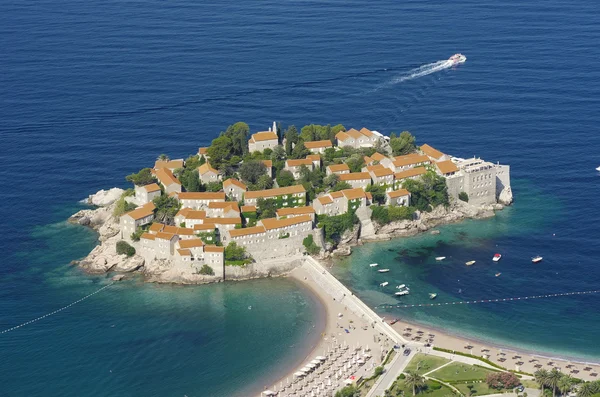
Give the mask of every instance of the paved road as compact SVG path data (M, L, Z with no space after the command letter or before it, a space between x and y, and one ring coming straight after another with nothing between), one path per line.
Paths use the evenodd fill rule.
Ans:
M397 353L393 360L386 368L386 372L382 375L366 396L369 397L383 396L385 391L390 387L395 380L406 367L410 361L416 354L415 349L412 349L410 356L404 356L401 349Z

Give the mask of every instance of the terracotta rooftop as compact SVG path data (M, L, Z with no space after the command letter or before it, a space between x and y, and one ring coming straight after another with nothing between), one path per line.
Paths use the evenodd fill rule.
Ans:
M262 132L258 132L254 134L251 135L250 141L254 143L255 142L271 140L278 140L277 134L273 132L269 131L266 131Z
M217 174L218 174L218 170L214 169L208 162L198 167L198 169L199 175L203 175L207 173L207 172L211 172Z
M349 200L351 200L359 198L365 198L366 196L365 192L363 189L359 188L354 188L356 189L346 189L341 191L342 194Z
M148 185L143 186L143 188L148 192L153 192L161 190L157 183L153 183Z
M330 140L319 140L321 141L316 141L304 142L305 147L308 149L328 148L333 146Z
M394 161L393 160L393 165L396 167L400 167L409 165L425 163L430 162L430 158L424 155L414 155L410 154L412 155L400 156L396 157Z
M367 172L355 172L357 173L341 174L339 175L339 179L340 181L361 180L370 180L371 178L370 174Z
M335 136L338 141L342 141L343 142L350 139L351 137L351 136L344 132L340 131Z
M387 195L391 198L395 198L410 195L409 191L405 189L398 189L398 190L387 192Z
M433 159L438 160L444 156L444 153L443 153L432 147L427 144L423 144L420 148L420 149L424 154Z
M177 249L178 254L181 256L191 256L191 251L188 249Z
M263 225L266 230L271 230L281 228L298 224L306 222L312 222L311 216L307 214L303 215L296 217L292 217L283 219L279 219L273 218L263 219L259 221Z
M213 230L217 227L212 223L206 223L202 224L195 224L193 230L196 231L209 230Z
M237 202L231 201L227 201L225 202L210 202L207 207L213 209L217 209L221 208L228 211L228 207L237 212L241 212Z
M182 192L178 194L179 200L220 200L225 201L225 192Z
M380 169L384 169L385 167L381 164L378 164L374 165L369 165L363 168L367 169L366 170L366 172L369 172L374 171Z
M305 158L311 160L311 162L319 161L320 163L321 159L321 156L318 154L313 154L309 155Z
M177 234L177 231L178 227L170 225L165 225L163 228L162 232L165 233L173 234Z
M344 171L348 171L350 170L348 165L346 164L334 164L327 167L332 173Z
M176 215L177 216L182 216L186 219L205 219L206 217L206 211L199 210L195 210L188 208L184 208L179 211Z
M245 194L245 199L272 197L300 193L304 193L306 192L305 188L301 185L292 185L294 186L256 191L250 191Z
M179 159L175 160L156 160L155 163L154 169L159 170L157 169L166 168L171 169L173 170L179 168L183 168L184 166L184 160L182 159Z
M155 235L148 233L143 233L140 237L140 239L155 240Z
M184 236L189 236L194 235L194 233L193 229L189 228L178 227L176 233L177 235Z
M201 155L206 155L207 153L208 147L200 147L198 151L198 154Z
M313 164L311 159L305 158L307 159L294 159L286 160L285 164L286 166L287 167L298 167L302 165L308 166L312 166Z
M134 220L138 220L146 217L152 215L155 208L154 204L151 202L146 204L145 204L140 207L135 209L135 210L128 212L122 215L122 216L126 216L126 215L134 219Z
M224 247L220 246L212 245L207 245L204 247L204 251L207 252L220 253L224 253Z
M252 227L229 230L228 233L229 233L231 237L236 237L248 235L264 233L267 230L262 226L256 226Z
M238 187L244 190L247 190L247 186L245 184L238 180L233 178L229 178L223 182L223 187L226 188L231 185L237 186Z
M420 167L417 167L400 172L394 174L395 179L398 180L417 176L425 174L428 171L424 168L426 167L418 166Z
M158 232L155 236L156 239L171 240L175 235L170 233Z
M359 139L364 137L364 135L362 134L357 130L353 128L350 128L352 129L346 131L346 134L355 139Z
M393 171L388 168L382 167L384 168L377 169L371 172L377 177L382 177L386 176L393 175Z
M326 195L327 196L318 197L317 200L323 205L325 205L333 203L333 201L331 197Z
M152 223L149 228L148 231L154 233L162 231L162 230L165 225L160 223Z
M451 160L447 160L445 161L441 161L436 163L436 165L440 172L445 175L446 174L457 172L459 171L459 169Z
M204 245L203 241L199 238L190 238L192 239L183 240L179 240L178 244L179 244L180 248L188 249L191 248L195 248L204 246Z
M205 219L205 222L209 224L222 225L234 225L241 224L242 222L240 217L231 217L227 218L209 218Z
M310 206L304 206L306 207L288 208L281 208L276 211L278 217L279 216L297 215L306 214L314 214L315 212L314 208Z
M364 135L364 136L369 137L373 136L373 132L368 129L364 127L359 131L359 132Z
M252 212L256 212L257 210L256 206L249 205L245 205L241 207L241 212L243 213Z
M168 186L172 184L182 185L181 184L181 183L173 174L168 168L162 168L155 171L155 175L157 178L163 185Z
M373 160L380 161L381 161L388 158L380 153L376 152L371 156L370 156Z
M335 199L340 198L344 196L342 192L341 191L338 191L330 193L330 196Z
M268 168L272 168L273 164L272 165L272 160L262 160L261 162Z

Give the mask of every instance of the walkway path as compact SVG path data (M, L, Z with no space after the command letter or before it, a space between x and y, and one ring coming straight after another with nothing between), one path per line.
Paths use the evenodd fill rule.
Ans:
M390 388L392 384L396 379L404 370L408 364L416 354L414 349L409 356L403 356L402 351L398 351L392 362L387 367L384 373L377 381L370 390L366 397L370 397L383 396L386 390Z

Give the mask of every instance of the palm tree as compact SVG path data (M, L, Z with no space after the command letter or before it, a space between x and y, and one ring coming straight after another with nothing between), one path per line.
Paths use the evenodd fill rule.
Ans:
M556 395L556 391L558 384L560 380L563 375L558 369L554 368L549 372L547 380L547 386L552 388L553 390L553 397L557 396Z
M169 156L165 154L160 154L157 159L158 160L163 161L167 161L169 160Z
M577 396L580 397L589 397L596 393L598 388L599 388L597 384L594 382L586 382L580 386L577 392Z
M559 380L557 386L559 390L563 396L567 394L571 389L572 388L573 380L571 376L569 375L563 375Z
M541 386L541 396L544 396L544 388L547 384L549 373L548 371L544 369L540 369L534 373L534 377L536 382Z
M414 371L407 371L406 374L404 381L406 385L412 388L413 396L417 395L416 394L416 390L421 387L425 384L425 378L416 372Z

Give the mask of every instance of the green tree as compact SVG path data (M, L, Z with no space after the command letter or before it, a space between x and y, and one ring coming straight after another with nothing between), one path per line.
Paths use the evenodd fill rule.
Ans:
M183 186L187 192L201 192L202 188L199 177L198 169L185 169L180 178L180 182L181 180Z
M157 160L162 161L169 161L170 159L168 155L164 154L160 154L157 158Z
M558 369L554 368L549 372L547 380L547 386L553 389L553 397L555 397L556 393L556 390L560 381L562 374Z
M360 393L357 388L353 385L349 385L336 392L335 397L359 397Z
M225 163L227 163L232 154L233 142L228 136L222 135L213 140L210 147L206 150L210 158L212 166L218 169Z
M224 256L226 261L240 261L246 259L246 251L245 247L238 246L236 242L232 241L225 248L224 252Z
M312 125L307 125L302 128L301 131L300 135L300 139L305 142L312 141L316 140L317 131L316 130L315 125L311 124Z
M330 190L333 192L349 189L353 188L352 187L348 182L344 181L340 181L335 184L335 186Z
M228 137L232 141L231 154L241 156L248 152L248 143L249 128L248 124L242 122L238 122L234 124L229 126L223 135ZM212 156L209 152L211 159L212 161Z
M571 376L567 375L563 375L559 380L557 386L560 392L563 396L568 394L572 388L573 384L573 379Z
M544 389L548 382L549 374L548 370L542 369L538 369L534 374L534 378L535 380L541 388L541 395L544 396Z
M466 202L470 201L469 200L468 194L466 192L462 191L461 191L458 196L459 200Z
M297 159L306 158L310 153L310 152L305 146L303 141L299 140L292 151L292 153L290 156L291 159Z
M285 145L285 150L288 156L292 154L293 147L298 141L299 135L297 130L295 126L291 124L287 129L285 133L286 144Z
M364 157L357 153L352 155L346 160L346 163L350 169L351 172L361 172L361 170L365 163L364 161Z
M128 212L132 211L138 207L135 204L127 202L125 199L126 195L124 194L123 194L116 203L113 212L113 216L115 217L119 217L124 214Z
M274 199L270 199L258 198L257 201L257 218L260 219L272 218L276 217L276 212L277 208L276 203Z
M405 155L414 152L416 148L415 143L415 138L411 133L407 131L403 131L398 138L394 135L390 137L390 144L394 156Z
M129 257L133 256L136 252L135 248L130 245L126 242L122 240L121 240L117 242L116 247L116 253L120 255L125 255Z
M449 203L447 188L446 183L444 178L436 174L432 170L421 176L421 180L407 180L403 183L403 187L411 193L411 202L415 207L421 211L430 211L437 206L442 205L448 205Z
M199 274L205 275L209 275L211 276L215 274L213 270L209 265L205 264L204 264L199 271Z
M415 396L418 389L419 389L425 385L425 378L416 372L412 371L406 371L406 377L404 381L406 385L412 388L412 392L413 396Z
M266 167L262 161L251 160L243 163L240 168L239 172L243 181L249 184L256 184L261 176L266 175L267 173Z
M286 152L282 145L277 145L273 150L270 156L270 159L275 162L276 161L282 161L286 159Z
M379 366L375 368L374 372L374 376L379 376L383 374L384 370L383 366Z
M210 182L207 184L206 185L206 191L209 192L217 192L221 191L223 187L222 182L218 182L214 181L216 182Z
M142 228L138 227L134 233L132 233L130 237L132 241L136 242L140 240L141 236L145 231Z
M577 396L580 397L591 397L598 393L600 393L600 382L596 381L597 382L587 382L581 385L579 388L577 392Z
M205 156L200 156L199 162L199 166L205 164L206 162L206 160Z
M161 223L169 225L174 225L174 218L179 210L180 206L179 201L175 198L164 194L152 200L155 206L155 220Z
M322 227L324 231L324 235L326 240L333 243L337 243L345 231L353 228L354 224L358 222L358 220L354 214L350 213L334 216L326 216L324 215L318 216L318 227Z
M287 170L281 170L277 176L276 180L279 187L284 187L291 186L295 183L295 179L293 173Z
M155 178L151 173L151 168L144 168L137 173L128 175L125 179L130 182L137 186L142 186L150 184L157 182Z
M320 252L320 248L315 244L314 239L312 234L310 234L305 238L303 240L303 244L307 252L311 255L315 255L319 253Z
M190 155L185 161L185 168L188 169L197 169L201 164L200 156L198 155Z
M323 183L324 187L328 188L332 188L333 187L337 184L339 180L339 176L336 174L334 173L327 176L323 179Z
M386 190L385 186L379 185L375 185L371 184L367 186L366 191L371 193L373 198L373 202L375 202L381 205L385 203L386 201Z
M262 190L271 189L273 186L273 181L269 175L266 174L261 176L260 177L255 185L257 188L257 190Z

